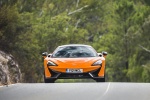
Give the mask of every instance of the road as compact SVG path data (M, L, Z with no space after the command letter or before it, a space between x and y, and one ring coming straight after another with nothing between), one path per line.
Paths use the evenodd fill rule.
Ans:
M119 83L108 82L104 83L52 83L48 84L42 83L31 83L33 84L27 83L21 83L13 85L7 86L9 87L3 86L5 87L0 87L0 100L150 100L150 83Z

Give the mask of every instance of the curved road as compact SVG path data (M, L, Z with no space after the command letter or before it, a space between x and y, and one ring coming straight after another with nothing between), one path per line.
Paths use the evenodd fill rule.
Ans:
M31 83L33 84L26 83L22 84L22 83L17 84L8 86L9 87L3 86L5 87L0 87L0 100L150 100L150 83L109 83L105 82L107 83L52 83L48 84L42 83Z

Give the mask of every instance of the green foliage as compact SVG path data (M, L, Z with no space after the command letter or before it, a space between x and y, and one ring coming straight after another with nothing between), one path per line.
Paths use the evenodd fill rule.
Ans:
M20 17L18 12L16 6L8 6L4 5L4 6L0 8L0 47L3 51L4 50L8 52L12 50L9 50L13 48L13 45L17 40L16 36L18 36L22 30L23 26L22 28L22 25L18 25L20 24Z

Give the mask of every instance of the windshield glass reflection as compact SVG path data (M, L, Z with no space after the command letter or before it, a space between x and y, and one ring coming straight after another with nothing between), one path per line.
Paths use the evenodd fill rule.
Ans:
M96 57L97 55L97 54L94 50L93 48L84 46L67 46L63 47L58 47L54 52L52 56L52 57L57 58L71 58L86 57Z

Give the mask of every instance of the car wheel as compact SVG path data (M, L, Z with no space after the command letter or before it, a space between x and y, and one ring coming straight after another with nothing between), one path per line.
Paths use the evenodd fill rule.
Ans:
M56 81L53 79L46 79L44 76L44 82L47 83L54 83Z
M95 80L97 81L95 82L105 82L105 78L99 78Z
M54 83L56 81L53 79L46 79L45 74L44 76L44 82L47 83Z

